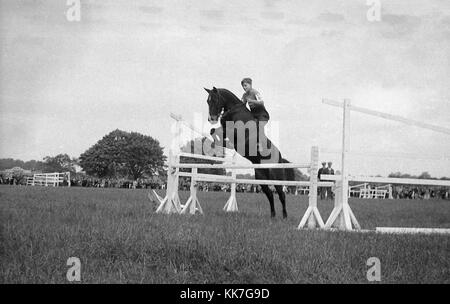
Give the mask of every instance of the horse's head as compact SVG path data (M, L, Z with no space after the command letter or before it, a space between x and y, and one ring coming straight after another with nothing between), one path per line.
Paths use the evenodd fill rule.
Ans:
M208 120L211 124L213 124L217 123L221 114L224 109L224 102L220 95L220 94L217 88L213 87L213 89L211 90L205 88L206 92L208 92L208 97L207 101L209 109L209 113Z

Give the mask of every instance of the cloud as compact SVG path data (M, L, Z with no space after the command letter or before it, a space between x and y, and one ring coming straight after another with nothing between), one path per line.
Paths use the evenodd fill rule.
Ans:
M385 30L381 32L384 38L391 39L404 38L402 37L408 36L416 32L423 21L420 17L408 15L385 14L380 18L382 18L381 23L382 26L386 26Z
M268 7L273 7L275 4L280 2L280 0L264 0L265 6Z
M92 1L86 3L82 3L83 7L85 6L89 8L96 9L105 9L106 6L107 8L107 4L98 2L90 2Z
M260 30L261 33L267 35L279 35L285 32L284 31L283 29L266 28L264 28Z
M439 21L445 26L450 26L450 16L446 16L444 17Z
M199 12L201 13L201 15L210 19L214 19L215 20L219 19L223 19L224 15L224 12L221 10L203 10Z
M392 26L413 27L418 26L421 22L421 18L416 16L407 15L391 14L383 14L382 17L382 22L386 22Z
M37 46L41 47L46 43L46 39L44 37L40 37L29 35L24 34L20 34L14 38L12 42L14 45L15 43L17 47L30 47Z
M138 22L138 25L142 26L149 29L158 29L163 27L163 25L162 23L152 22L146 22L142 21L144 22Z
M283 12L267 11L263 12L262 11L261 15L264 19L279 20L284 19L285 16Z
M286 24L295 25L307 25L308 23L308 21L304 18L293 18L295 19L291 19L286 22Z
M164 9L162 7L154 6L139 6L139 10L147 14L157 14L161 13Z
M343 15L339 14L332 13L326 12L328 13L323 13L317 17L317 20L329 23L338 23L343 22L345 21L345 17Z
M327 38L329 38L342 37L344 33L340 31L332 30L325 30L321 32L321 36Z
M221 27L213 26L208 26L200 25L199 28L201 31L206 32L217 32L222 30L222 28Z

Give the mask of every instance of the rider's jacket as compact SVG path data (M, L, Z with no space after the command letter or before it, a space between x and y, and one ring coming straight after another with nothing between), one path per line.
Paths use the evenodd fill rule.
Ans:
M251 106L250 105L250 110L252 114L253 114L255 118L261 121L267 121L271 118L270 117L268 113L263 104L255 104ZM249 100L253 100L262 101L262 97L258 91L252 88L247 92L244 93L242 97L242 102L246 104Z

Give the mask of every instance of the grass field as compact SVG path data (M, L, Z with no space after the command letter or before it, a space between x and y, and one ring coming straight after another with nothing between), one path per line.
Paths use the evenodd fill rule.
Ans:
M154 214L153 207L147 198L147 190L0 186L1 248L0 283L66 283L67 261L68 257L78 257L81 261L81 283L366 283L367 259L377 257L381 262L381 283L450 283L450 236L434 235L384 235L386 234L295 230L307 206L307 196L288 196L288 220L282 220L280 204L276 200L277 218L270 220L268 203L262 194L237 194L239 213L227 214L221 210L229 194L216 192L199 192L199 198L206 215L187 216ZM450 228L450 202L438 200L422 201L400 200L366 200L354 199L349 202L363 229L371 229L377 226L432 227ZM331 213L332 202L319 201L319 208L324 219ZM181 197L184 202L189 194L181 191Z

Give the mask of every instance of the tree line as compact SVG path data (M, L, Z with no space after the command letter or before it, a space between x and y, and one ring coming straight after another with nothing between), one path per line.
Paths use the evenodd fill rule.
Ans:
M145 135L135 132L128 132L117 129L106 135L85 151L77 158L72 158L67 154L60 154L53 157L49 156L44 157L42 161L38 161L34 160L28 161L17 160L9 158L5 159L0 159L0 171L17 167L34 172L40 172L44 173L55 172L70 172L75 174L77 165L89 176L108 179L119 178L125 178L135 180L151 177L155 175L165 175L165 165L166 157L159 142L150 136Z

